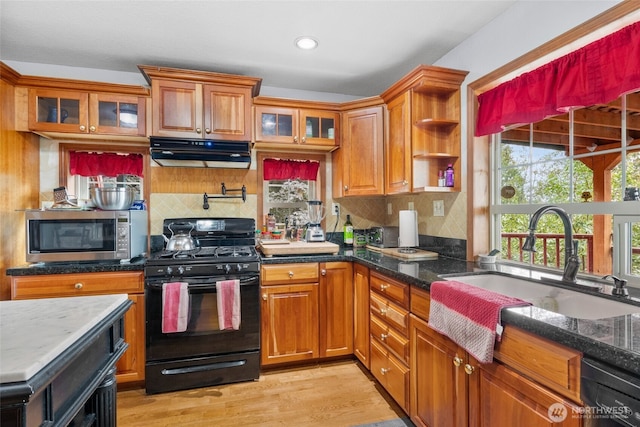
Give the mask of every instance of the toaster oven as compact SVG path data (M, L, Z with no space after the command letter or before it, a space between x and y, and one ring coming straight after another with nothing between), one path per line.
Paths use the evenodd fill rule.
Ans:
M380 248L394 248L398 246L399 227L395 226L377 226L369 229L367 235L367 243L368 245Z

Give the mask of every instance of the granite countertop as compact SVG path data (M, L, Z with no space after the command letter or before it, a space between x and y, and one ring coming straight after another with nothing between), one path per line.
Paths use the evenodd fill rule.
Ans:
M580 351L586 356L603 361L640 376L640 289L630 288L631 298L625 301L638 307L638 314L626 315L596 320L578 319L569 317L539 308L510 308L502 311L502 324L510 324ZM343 249L336 255L285 256L280 257L262 258L262 264L313 262L352 261L365 265L372 271L377 271L402 282L428 290L431 283L449 275L468 274L490 272L502 273L527 278L537 278L534 271L525 267L502 264L480 264L441 256L437 260L415 261L406 261L363 248ZM603 285L604 293L610 295L612 286Z
M6 275L11 276L23 276L38 275L57 274L80 273L107 272L130 271L142 271L146 262L146 258L142 257L138 257L128 261L107 261L85 262L53 263L44 263L26 264L19 266L11 267L6 270Z
M123 304L129 302L126 294L113 295L6 301L0 301L0 383L4 384L13 382L27 381L64 352L65 350L102 321Z

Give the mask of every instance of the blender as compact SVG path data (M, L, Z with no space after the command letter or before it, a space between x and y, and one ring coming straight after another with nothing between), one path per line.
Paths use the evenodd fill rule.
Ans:
M321 226L321 222L324 218L326 214L322 201L315 200L317 201L308 201L308 207L309 225L306 232L305 240L308 242L325 242L325 234Z

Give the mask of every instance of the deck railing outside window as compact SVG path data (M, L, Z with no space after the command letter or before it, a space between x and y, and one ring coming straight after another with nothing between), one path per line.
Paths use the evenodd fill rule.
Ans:
M564 265L564 243L561 248L561 244L564 240L564 234L536 233L537 242L541 242L542 248L542 265L548 267L562 268ZM522 250L522 246L529 233L502 233L503 247L506 251L503 250L503 255L506 259L524 262L524 253ZM574 234L573 239L579 241L579 254L581 258L581 264L580 269L584 272L593 272L593 235L587 234Z

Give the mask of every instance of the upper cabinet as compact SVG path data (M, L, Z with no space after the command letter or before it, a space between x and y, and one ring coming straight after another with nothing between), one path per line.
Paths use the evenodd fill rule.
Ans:
M152 135L156 136L206 139L232 141L251 141L251 112L252 98L258 94L261 82L259 78L200 71L148 66L138 66L152 87Z
M386 194L428 191L461 191L461 128L460 86L468 72L463 71L423 65L416 68L381 95L387 105L388 113L387 119L388 131L385 149L386 161L385 184ZM438 186L439 174L444 172L450 164L454 171L454 186L445 187Z
M377 96L366 100L358 101L345 105L346 109L342 114L342 140L340 148L332 153L332 183L333 197L384 195L384 189L384 105L382 99Z
M339 116L337 104L300 101L261 97L254 99L254 112L255 140L258 148L265 148L290 149L296 145L303 149L310 149L324 151L330 151L335 149L340 145L337 137L339 130Z
M92 92L90 87L93 83L68 84L54 79L47 83L48 79L42 79L37 83L48 88L35 87L21 88L16 93L26 94L26 116L24 121L27 125L28 130L54 138L58 134L63 134L67 137L71 137L90 138L94 136L106 136L142 138L146 137L146 104L148 100L148 90L142 87L110 86L111 92ZM80 90L60 89L52 87L57 84L66 87L72 86ZM18 122L23 116L19 113ZM123 93L117 93L120 88Z

